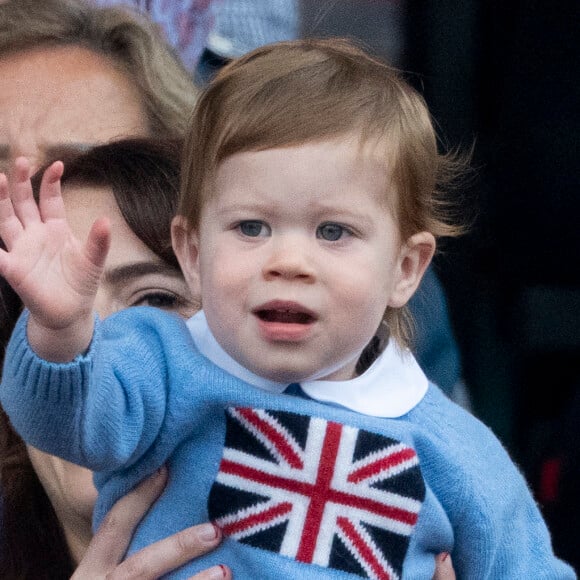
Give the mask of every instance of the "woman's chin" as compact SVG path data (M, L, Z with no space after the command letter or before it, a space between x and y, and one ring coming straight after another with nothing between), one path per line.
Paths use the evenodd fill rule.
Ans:
M93 483L91 470L84 468L43 452L33 447L28 446L28 451L33 467L39 478L56 511L66 518L83 518L90 524L97 493Z

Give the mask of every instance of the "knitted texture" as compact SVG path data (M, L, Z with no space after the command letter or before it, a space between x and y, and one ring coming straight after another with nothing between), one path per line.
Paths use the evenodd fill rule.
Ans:
M548 532L524 480L496 438L485 426L447 399L433 384L421 402L402 418L390 419L366 416L301 397L269 393L242 382L208 361L196 350L185 323L172 315L144 307L123 311L98 324L89 351L69 364L46 363L31 351L26 339L26 312L20 320L8 348L1 390L2 402L17 429L30 444L96 470L95 480L99 493L94 519L97 526L113 503L140 480L165 463L171 475L165 491L142 522L130 547L131 552L195 523L217 517L229 535L218 549L171 574L170 578L186 578L211 565L226 563L238 578L432 578L435 554L450 551L458 578L520 579L524 578L575 579L574 571L553 556ZM250 518L265 513L260 524Z
M226 433L224 450L219 470L209 498L209 516L219 524L225 534L243 543L282 554L302 562L343 570L365 577L400 577L409 541L425 495L425 486L414 450L395 440L334 422L292 413L245 408L231 408L226 410Z

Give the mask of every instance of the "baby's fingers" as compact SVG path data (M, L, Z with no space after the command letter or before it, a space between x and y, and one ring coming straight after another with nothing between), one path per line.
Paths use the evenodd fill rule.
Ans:
M40 218L39 210L35 200L34 200L30 178L30 165L28 160L24 157L20 157L15 160L14 166L11 192L12 205L15 213L24 227L28 224L39 222Z
M110 222L108 218L103 217L96 220L92 225L85 247L85 252L88 259L93 265L99 268L103 267L105 263L110 244Z
M58 161L49 166L44 173L41 182L39 197L39 205L41 217L45 221L52 219L65 219L65 210L61 192L60 180L62 176L64 167L62 162Z

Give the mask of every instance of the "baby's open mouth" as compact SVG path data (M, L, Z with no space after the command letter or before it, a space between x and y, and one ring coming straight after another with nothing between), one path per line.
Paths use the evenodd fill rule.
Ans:
M265 309L256 311L256 315L262 320L266 322L288 323L299 324L308 324L315 321L315 317L306 312L303 312L290 309Z

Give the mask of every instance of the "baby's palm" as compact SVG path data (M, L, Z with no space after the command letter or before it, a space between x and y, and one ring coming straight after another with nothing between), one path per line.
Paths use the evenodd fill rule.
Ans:
M108 224L101 219L93 226L86 244L82 244L72 233L66 219L60 189L60 176L62 172L62 164L54 164L46 171L42 181L39 203L34 202L28 174L28 164L23 160L19 160L15 170L14 185L9 193L5 177L0 182L0 235L9 251L0 253L0 272L11 285L39 323L48 328L63 328L71 324L91 311L108 247Z

